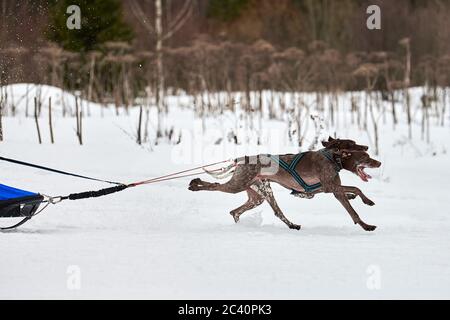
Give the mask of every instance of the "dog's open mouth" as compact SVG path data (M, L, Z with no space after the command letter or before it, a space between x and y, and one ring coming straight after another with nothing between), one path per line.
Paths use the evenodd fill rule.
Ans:
M357 167L357 171L356 169L358 175L363 181L368 182L368 180L372 178L372 176L371 176L364 171L364 170L366 167L361 165Z

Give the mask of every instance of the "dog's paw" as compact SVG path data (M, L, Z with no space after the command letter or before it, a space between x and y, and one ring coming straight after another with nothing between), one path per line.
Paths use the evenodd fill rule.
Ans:
M189 184L189 186L198 185L200 184L201 180L202 179L196 178L192 180L191 180Z
M378 226L363 224L360 226L366 231L374 231L377 227Z
M364 200L366 201L362 201L367 205L370 206L374 206L375 204L372 200L368 199Z
M299 230L301 229L301 225L299 225L293 224L289 226L290 229Z
M237 223L239 222L239 215L236 213L232 211L231 210L230 214L233 218L236 224Z
M201 189L199 187L201 180L198 178L194 179L189 183L189 185L188 189L192 191L197 191Z
M192 185L193 186L189 186L188 189L188 190L193 191L199 191L199 190L198 186Z

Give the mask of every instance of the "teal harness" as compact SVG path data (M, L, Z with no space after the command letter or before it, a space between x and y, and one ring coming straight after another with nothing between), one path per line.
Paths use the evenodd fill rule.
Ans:
M269 155L272 160L278 163L278 165L288 172L305 191L307 193L311 193L321 188L321 182L312 185L308 185L295 170L296 167L303 157L307 152L303 152L296 155L290 164L287 163L281 159L277 156ZM342 169L342 164L339 160L335 160L333 156L332 152L326 149L322 149L318 151L323 155L330 161L334 164L335 170L337 174Z

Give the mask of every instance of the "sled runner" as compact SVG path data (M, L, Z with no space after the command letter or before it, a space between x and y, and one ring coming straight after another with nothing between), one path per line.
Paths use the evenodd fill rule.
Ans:
M3 230L17 227L24 223L28 220L35 215L42 202L44 201L44 197L39 194L27 191L18 189L4 185L0 184L0 218L22 218L22 220L18 223L13 226L5 228L0 228Z

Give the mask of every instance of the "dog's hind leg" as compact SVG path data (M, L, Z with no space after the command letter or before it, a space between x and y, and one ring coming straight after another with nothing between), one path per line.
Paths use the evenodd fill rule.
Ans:
M198 191L202 190L211 191L219 191L229 193L238 193L247 190L253 182L254 178L258 175L260 169L256 166L244 165L242 166L237 166L233 175L231 179L227 182L222 184L218 183L212 183L204 181L198 178L191 181L188 189L192 191Z
M191 180L191 181L188 189L192 191L203 191L201 190L213 191L217 190L217 186L221 184L217 183L212 183L204 181L199 178L198 178Z
M291 229L293 229L300 230L301 226L302 225L297 225L291 222L286 218L281 210L278 205L274 197L273 192L268 181L259 181L254 183L251 187L261 196L268 202L274 211L276 217L277 217L282 221Z
M197 178L191 181L188 189L192 191L218 191L235 194L246 190L250 184L248 181L244 184L237 183L231 180L223 184L217 183L213 183L207 182Z
M246 203L239 207L231 211L230 213L233 217L236 223L238 222L240 217L243 213L260 205L264 202L264 198L261 196L255 191L249 188L248 190L247 188L248 199Z

